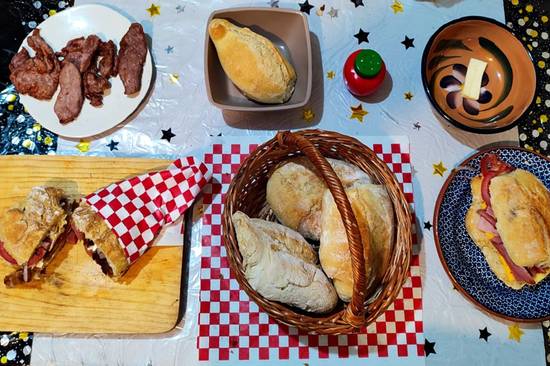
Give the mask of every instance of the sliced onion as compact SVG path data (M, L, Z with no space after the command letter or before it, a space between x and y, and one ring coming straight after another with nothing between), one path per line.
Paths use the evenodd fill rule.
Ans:
M39 246L41 247L38 247L33 255L29 260L27 264L28 264L28 266L32 267L37 263L44 257L47 252L47 251L43 246Z
M23 273L23 281L25 282L29 282L29 276L27 263L24 263L22 271Z
M17 261L12 257L6 249L5 250L4 244L1 240L0 242L0 257L1 257L9 263L16 266L18 265Z
M46 248L44 249L49 250L51 247L52 243L50 239L48 238L47 238L43 240L41 244L41 247Z

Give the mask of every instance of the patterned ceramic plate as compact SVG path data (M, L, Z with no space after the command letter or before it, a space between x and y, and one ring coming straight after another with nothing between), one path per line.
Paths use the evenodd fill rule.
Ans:
M515 167L527 170L536 175L546 186L550 188L550 160L538 154L516 147L500 147L484 150L477 153L460 164L460 168L454 170L447 179L439 195L434 215L434 225L435 241L439 256L444 268L457 289L466 297L484 310L496 316L516 321L529 322L537 322L550 318L550 276L535 286L526 286L520 290L514 290L504 285L491 271L481 251L469 237L464 223L466 213L471 204L470 180L480 173L480 159L488 153L495 153L504 161Z

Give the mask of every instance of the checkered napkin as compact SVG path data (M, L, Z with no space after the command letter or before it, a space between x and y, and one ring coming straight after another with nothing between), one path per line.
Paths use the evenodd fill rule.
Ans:
M234 175L245 158L257 147L256 138L240 139L234 143L216 144L205 154L204 161L213 173L213 179L205 186L202 198L201 259L199 333L197 340L199 361L227 361L294 360L296 364L304 364L300 360L346 359L353 364L364 364L364 358L379 359L378 364L385 364L389 358L402 358L401 364L412 365L423 364L424 344L422 316L422 298L419 256L413 255L407 280L394 303L373 323L356 334L336 335L315 335L278 323L259 308L240 287L230 270L226 251L222 241L222 217L224 196ZM385 162L395 175L403 190L408 203L413 207L412 172L409 151L409 143L406 137L388 137L371 136L360 139L368 146ZM224 142L234 142L228 138L224 138Z
M175 160L166 170L144 174L112 184L85 197L85 201L101 216L116 235L120 244L123 248L130 265L141 256L151 245L153 240L163 226L177 220L193 202L202 189L210 179L211 173L205 164L191 157Z

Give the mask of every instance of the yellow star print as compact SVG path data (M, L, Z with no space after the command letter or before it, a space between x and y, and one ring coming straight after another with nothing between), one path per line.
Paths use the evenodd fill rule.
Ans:
M404 11L404 7L402 3L398 0L394 0L393 5L392 3L391 7L393 10L394 14L396 14Z
M75 146L80 152L84 153L88 151L89 151L90 147L90 142L88 141L82 140Z
M519 327L517 324L512 324L514 325L508 326L509 334L508 338L517 342L520 342L521 338L521 337L524 333Z
M363 121L363 117L368 114L368 111L364 110L363 109L362 104L360 104L356 107L351 107L352 115L348 118L352 119L356 119L360 122L362 123Z
M332 70L331 70L327 72L327 78L332 80L335 76L335 72Z
M307 122L312 122L315 117L315 113L309 108L303 110L303 114L302 118Z
M160 15L160 6L153 3L152 3L150 7L146 9L147 13L148 11L151 17L158 15Z
M441 160L438 164L432 164L433 166L433 175L440 175L442 178L444 173L447 169L443 164Z
M413 97L413 94L409 91L405 93L404 92L404 96L406 100L411 101Z
M179 77L180 77L178 73L171 73L170 75L169 73L169 78L170 82L175 84L178 83L179 83Z

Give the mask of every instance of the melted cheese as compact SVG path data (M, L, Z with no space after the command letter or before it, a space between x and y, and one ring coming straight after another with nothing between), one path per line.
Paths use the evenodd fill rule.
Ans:
M483 232L487 240L489 240L489 241L495 237L495 235L493 233L484 231Z
M509 282L513 282L516 280L510 268L503 257L500 255L498 255L499 260L505 272L507 279Z

